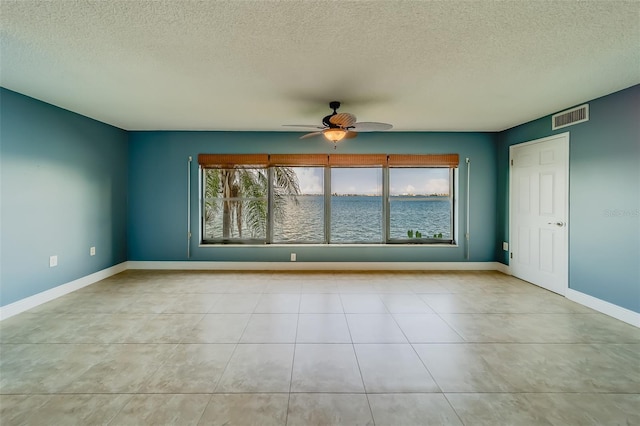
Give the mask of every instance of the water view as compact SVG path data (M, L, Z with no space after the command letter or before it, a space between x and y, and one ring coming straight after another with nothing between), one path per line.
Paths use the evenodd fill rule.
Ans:
M395 239L407 239L409 230L413 231L413 238L418 231L423 238L431 238L435 235L444 239L451 239L451 231L450 200L445 197L398 196L390 198L390 238ZM331 196L331 243L364 242L383 242L383 222L382 197L372 196ZM324 197L320 195L297 196L298 204L290 198L283 206L281 217L274 225L274 242L322 242L324 238Z
M321 243L325 241L325 220L324 171L323 167L296 167L277 169L284 176L287 171L288 176L278 184L272 207L267 204L268 183L264 169L208 169L205 176L204 235L205 240L230 240L267 241L268 209L272 208L273 224L271 243ZM449 170L430 168L398 168L389 170L389 235L391 240L414 241L421 239L452 240L450 187ZM332 168L329 226L331 243L381 243L385 241L385 222L382 192L382 168ZM227 201L221 196L228 193Z

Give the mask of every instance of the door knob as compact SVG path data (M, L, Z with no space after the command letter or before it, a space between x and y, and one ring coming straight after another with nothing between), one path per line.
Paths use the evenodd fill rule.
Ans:
M555 225L559 227L561 227L565 225L564 222L550 222L547 224L551 225Z

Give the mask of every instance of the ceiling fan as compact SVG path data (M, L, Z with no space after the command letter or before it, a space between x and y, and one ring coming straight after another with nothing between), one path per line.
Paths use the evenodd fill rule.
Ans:
M322 120L322 126L312 125L284 125L290 127L299 127L319 129L321 130L305 134L299 138L303 139L315 136L322 135L329 141L334 143L334 149L338 142L342 140L356 137L359 132L369 132L390 130L393 126L391 124L376 122L356 122L356 116L349 113L336 113L341 104L337 101L331 101L329 107L334 110L332 114L325 116Z

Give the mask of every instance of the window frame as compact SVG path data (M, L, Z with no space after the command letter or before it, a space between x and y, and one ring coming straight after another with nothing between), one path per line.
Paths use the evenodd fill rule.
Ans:
M272 208L271 204L272 194L272 185L270 181L272 174L272 168L263 166L243 165L236 167L230 167L227 165L223 167L200 167L200 206L199 210L200 214L200 245L217 245L221 244L232 245L262 245L267 244L270 240L271 220L271 214ZM261 170L266 170L267 179L269 182L267 186L267 193L264 198L267 204L267 212L265 220L266 224L265 234L265 238L205 238L206 228L206 216L205 212L207 200L204 196L204 192L206 177L205 169L221 170L238 169ZM239 197L235 197L229 200L243 201L260 200L257 198ZM226 199L221 197L216 200L224 203Z
M432 246L450 247L457 245L458 222L458 173L459 167L458 154L412 155L350 154L325 155L321 154L288 154L272 155L278 161L269 161L271 156L264 154L199 154L199 161L199 242L200 246L209 247L225 245L319 245L328 246L347 245L351 246L364 245L397 245ZM227 169L231 168L244 168L265 169L268 178L266 230L264 239L247 238L205 239L205 169ZM451 238L391 238L390 171L397 168L447 168L449 172L449 194ZM382 233L380 241L331 242L331 172L333 168L382 168ZM324 237L322 241L310 241L298 240L273 242L274 230L273 200L274 174L274 167L306 167L323 168L324 210ZM261 158L260 164L243 163L244 158L257 163L256 158ZM350 156L355 158L354 164L349 165ZM239 158L238 164L233 162ZM222 160L216 161L219 156Z
M457 208L457 168L448 167L449 181L449 192L448 199L450 207L450 230L451 238L435 238L431 237L416 239L418 238L392 238L390 234L391 230L391 196L388 192L386 199L387 203L386 232L386 244L417 244L440 245L455 245L457 240L456 236ZM387 177L386 188L390 189L390 174L392 169L410 168L417 169L433 169L438 167L408 166L390 166L386 168L387 172Z

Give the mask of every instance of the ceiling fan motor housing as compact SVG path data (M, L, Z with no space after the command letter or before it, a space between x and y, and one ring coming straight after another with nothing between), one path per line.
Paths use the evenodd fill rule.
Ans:
M324 117L322 121L324 125L325 125L330 128L339 128L340 126L336 124L331 123L330 120L331 117L337 114L337 110L340 106L342 104L338 101L331 101L329 105L332 110L333 108L333 113Z
M337 113L333 113L333 114L326 116L322 119L323 124L329 128L339 128L340 126L331 122L330 119Z

